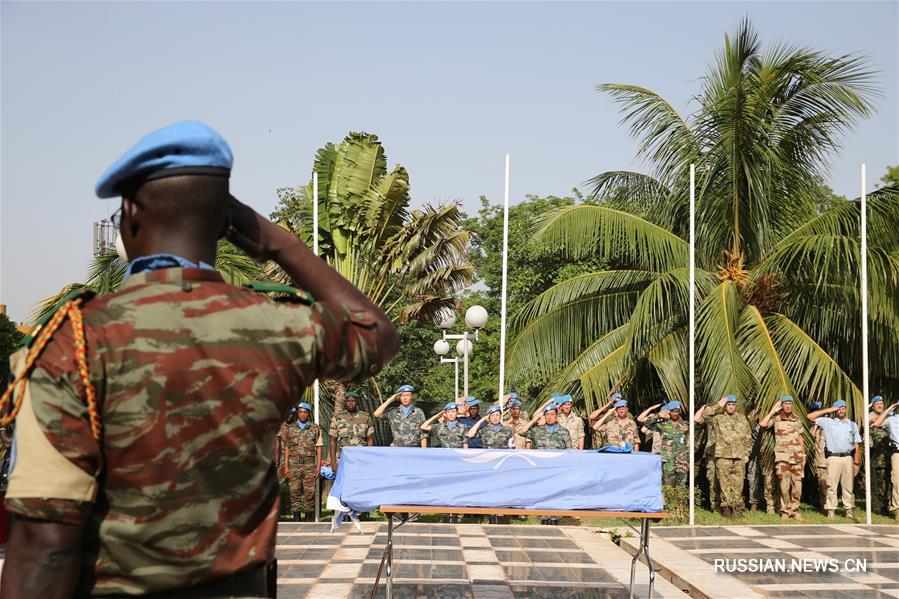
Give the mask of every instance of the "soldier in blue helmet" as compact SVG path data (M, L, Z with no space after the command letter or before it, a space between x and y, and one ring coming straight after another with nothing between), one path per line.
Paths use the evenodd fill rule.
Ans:
M396 447L426 447L427 441L426 433L421 430L421 426L426 420L424 413L421 409L413 405L414 386L405 384L397 388L396 393L387 398L373 413L374 418L381 419L386 414L393 438L391 446ZM388 406L399 398L400 405L388 411Z
M844 400L836 400L830 408L819 409L809 414L808 418L823 430L825 439L825 452L827 468L827 495L825 505L828 519L834 519L837 506L837 490L842 489L842 500L846 516L854 521L854 478L858 473L861 455L860 450L861 438L857 424L847 417L847 406ZM834 414L837 418L828 418L829 414Z

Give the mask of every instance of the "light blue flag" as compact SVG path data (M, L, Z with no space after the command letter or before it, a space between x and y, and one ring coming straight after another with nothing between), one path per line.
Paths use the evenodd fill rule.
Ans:
M382 505L413 505L442 507L496 507L557 510L578 509L617 511L660 512L663 508L661 488L661 459L659 455L642 452L631 454L604 454L588 451L455 449L439 448L360 447L344 447L336 479L328 499L328 508L368 512Z

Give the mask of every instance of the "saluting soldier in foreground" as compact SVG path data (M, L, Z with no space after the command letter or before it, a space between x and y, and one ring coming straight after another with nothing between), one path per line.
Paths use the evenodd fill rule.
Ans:
M15 360L16 459L5 504L16 516L1 578L3 597L22 598L152 594L169 599L220 596L274 596L274 545L280 505L274 460L276 434L295 400L315 378L347 380L368 378L398 351L397 332L384 313L293 235L230 196L228 182L233 156L222 136L199 122L184 122L149 134L100 177L96 193L102 198L122 196L121 206L114 219L123 252L132 260L120 291L89 301L85 294L66 301ZM274 260L298 286L309 290L319 302L313 304L306 292L288 291L288 301L276 303L255 292L226 284L214 268L218 238L225 236L256 261Z
M847 408L844 400L837 400L828 408L823 408L808 414L808 418L823 430L825 438L825 452L827 468L827 493L825 507L828 519L834 519L837 506L837 493L841 488L843 505L847 517L854 520L854 476L858 474L861 453L860 448L861 439L857 424L847 417ZM826 417L826 415L835 413L837 418Z
M422 410L413 404L414 386L406 384L399 387L396 393L384 401L374 412L373 417L379 419L386 415L393 438L391 447L426 447L427 439L420 428L426 419ZM387 410L391 403L397 399L401 400L400 405L393 409Z
M471 447L470 442L472 438L478 437L482 443L483 448L490 449L507 449L514 448L514 434L511 428L501 423L501 409L499 405L495 405L488 409L487 414L470 429L466 433L467 440L466 447Z
M541 417L536 415L530 422L526 435L528 449L554 449L561 450L570 448L570 433L557 422L558 407L553 400L543 408L542 413L544 424L538 426L534 426Z
M344 410L333 415L328 432L329 440L329 456L333 470L336 476L342 449L348 446L374 446L374 429L372 417L366 412L359 410L359 393L355 391L345 393Z
M465 434L469 427L458 420L458 406L454 401L446 404L443 410L421 425L421 430L426 433L434 431L442 447L449 448L462 448L467 438ZM436 425L432 425L432 422L438 419L442 419Z
M521 401L517 393L513 392L509 393L508 409L503 416L502 423L508 426L513 430L515 437L515 448L519 450L526 449L526 439L522 432L527 425L529 419L528 413L521 408Z
M311 406L304 402L298 405L296 422L283 424L278 435L278 441L281 449L283 469L281 473L288 483L290 492L291 510L297 522L314 520L315 510L315 485L318 483L323 443L321 427L310 420Z
M760 427L765 429L773 426L775 471L778 477L781 514L782 519L794 518L798 520L802 519L799 510L806 459L806 454L803 436L804 425L798 415L793 410L793 398L786 394L773 406L771 410L759 423Z
M608 411L593 425L593 429L601 433L605 445L617 447L623 447L630 443L633 452L639 451L640 440L638 426L629 413L627 401L619 396L614 402L613 409Z
M682 485L686 486L689 474L689 462L687 436L689 431L689 426L681 417L681 404L677 401L673 401L661 406L660 414L648 416L645 420L645 425L651 432L657 432L660 436L660 448L659 453L662 460L662 478L663 484L671 486Z
M584 420L576 413L572 411L572 399L571 395L563 395L556 402L559 407L558 422L568 430L571 438L571 449L576 449L583 450L585 442Z
M743 508L743 488L745 476L745 466L748 461L751 448L751 428L746 416L736 410L736 397L732 394L724 397L716 404L706 407L702 417L705 422L713 421L716 432L715 447L715 466L721 490L721 513L726 517L739 517Z

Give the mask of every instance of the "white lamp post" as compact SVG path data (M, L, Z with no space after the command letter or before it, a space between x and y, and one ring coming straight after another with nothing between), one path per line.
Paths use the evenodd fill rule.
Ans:
M455 375L454 400L459 397L458 380L458 362L462 359L464 372L463 377L464 384L463 395L468 397L468 369L469 357L473 351L473 344L470 336L473 331L474 342L478 337L478 331L486 326L489 317L485 308L478 305L470 307L465 314L465 323L471 331L467 330L461 334L452 334L448 333L457 320L454 312L447 312L438 320L438 326L442 331L442 338L434 343L434 351L440 358L441 363L455 363ZM458 358L444 358L450 351L449 340L457 340L456 351Z

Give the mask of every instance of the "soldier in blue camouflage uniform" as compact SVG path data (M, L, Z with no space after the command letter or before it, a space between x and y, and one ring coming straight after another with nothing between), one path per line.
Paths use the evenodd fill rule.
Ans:
M386 415L393 436L392 447L426 447L427 441L426 434L422 432L421 426L426 420L424 413L421 409L413 405L414 386L406 384L399 387L396 393L383 402L375 411L373 417L380 419ZM386 410L395 399L400 399L400 405L390 411Z

